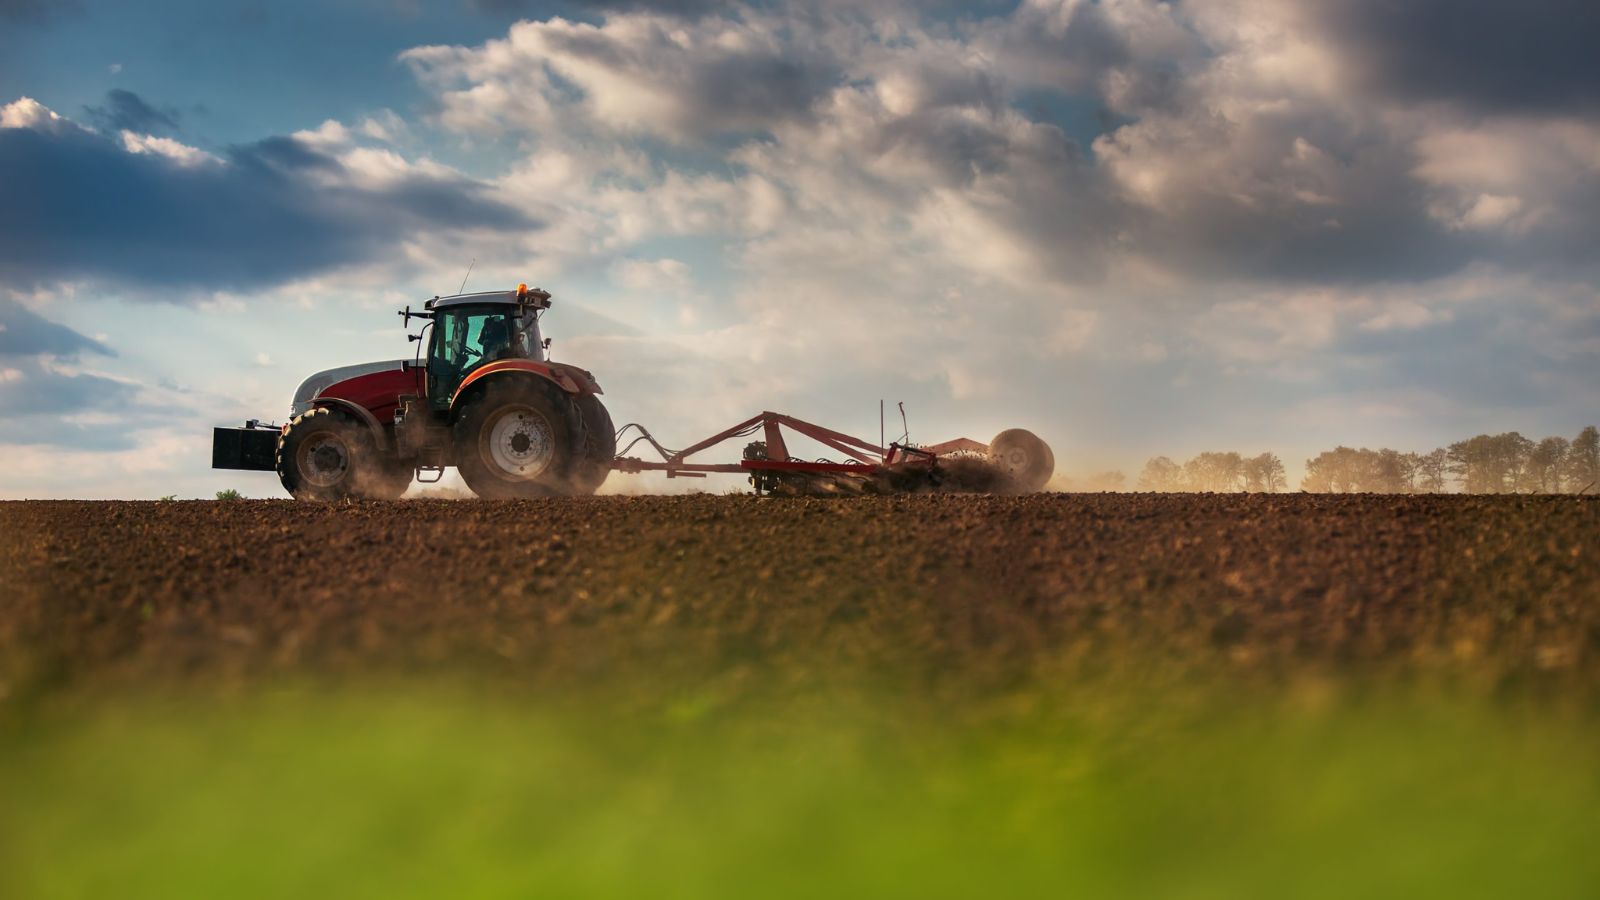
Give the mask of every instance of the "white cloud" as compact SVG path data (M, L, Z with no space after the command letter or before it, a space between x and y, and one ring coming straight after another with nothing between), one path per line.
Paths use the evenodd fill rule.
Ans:
M219 157L169 138L138 134L124 129L120 135L123 148L129 153L161 155L183 166L193 166L222 163Z
M31 98L24 96L10 103L0 107L0 128L27 128L39 130L47 130L68 124L66 120L53 111Z

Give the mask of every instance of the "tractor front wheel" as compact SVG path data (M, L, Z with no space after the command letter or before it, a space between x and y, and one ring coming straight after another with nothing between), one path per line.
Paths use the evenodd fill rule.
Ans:
M294 418L279 441L276 462L276 470L285 489L298 500L333 501L355 498L393 499L403 492L405 486L393 491L395 476L386 474L386 461L376 448L367 427L347 414L328 408L315 408Z
M582 422L571 400L555 385L523 377L492 383L460 409L454 427L456 467L469 488L484 499L523 499L565 493L582 448Z

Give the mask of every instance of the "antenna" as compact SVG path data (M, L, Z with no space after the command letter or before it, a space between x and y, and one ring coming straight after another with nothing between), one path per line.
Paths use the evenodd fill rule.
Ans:
M469 266L458 290L458 294L463 293L473 267L475 264L475 257L469 262Z

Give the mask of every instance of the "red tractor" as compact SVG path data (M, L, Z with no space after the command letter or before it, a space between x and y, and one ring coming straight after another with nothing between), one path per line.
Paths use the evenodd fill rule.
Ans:
M538 318L550 305L550 293L521 285L514 291L465 294L428 300L421 312L404 309L401 316L427 320L422 333L411 337L426 347L426 359L398 360L334 368L312 375L296 390L289 423L278 430L248 422L246 428L214 430L213 467L276 470L285 488L298 499L397 499L419 473L439 475L446 466L455 466L472 491L488 499L593 493L611 470L615 450L614 429L591 372L548 360Z
M615 429L591 372L548 360L538 318L551 305L549 292L520 285L513 291L466 294L429 299L420 313L405 309L401 316L426 320L416 358L335 368L312 375L296 391L288 425L214 429L213 468L274 471L296 499L398 499L416 477L436 481L452 465L480 498L501 499L593 494L610 472L658 471L670 478L746 473L757 493L818 493L920 489L950 484L977 459L985 475L974 489L1029 492L1043 488L1054 470L1051 449L1029 431L1007 428L987 444L961 438L927 446L901 441L877 444L775 412L764 412L683 449L670 450L637 423ZM699 462L689 458L722 443L754 436L737 462ZM847 458L839 460L807 459L790 454L784 429ZM655 451L660 461L617 454L619 439L636 430L622 454L641 444Z

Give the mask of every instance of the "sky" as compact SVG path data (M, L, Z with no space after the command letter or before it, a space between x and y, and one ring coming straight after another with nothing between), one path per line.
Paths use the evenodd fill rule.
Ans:
M927 442L1028 427L1053 446L1059 472L1079 476L1207 450L1276 451L1296 484L1304 459L1339 444L1424 451L1479 432L1570 435L1600 419L1600 6L1586 0L1114 1L996 3L439 0L281 0L271 3L0 0L0 497L283 496L274 475L209 470L210 427L285 418L295 386L317 369L413 354L397 309L459 289L538 285L556 297L544 323L554 357L595 371L616 423L639 422L679 447L767 408L875 438L879 399L905 404L911 439ZM613 474L608 491L679 487Z

